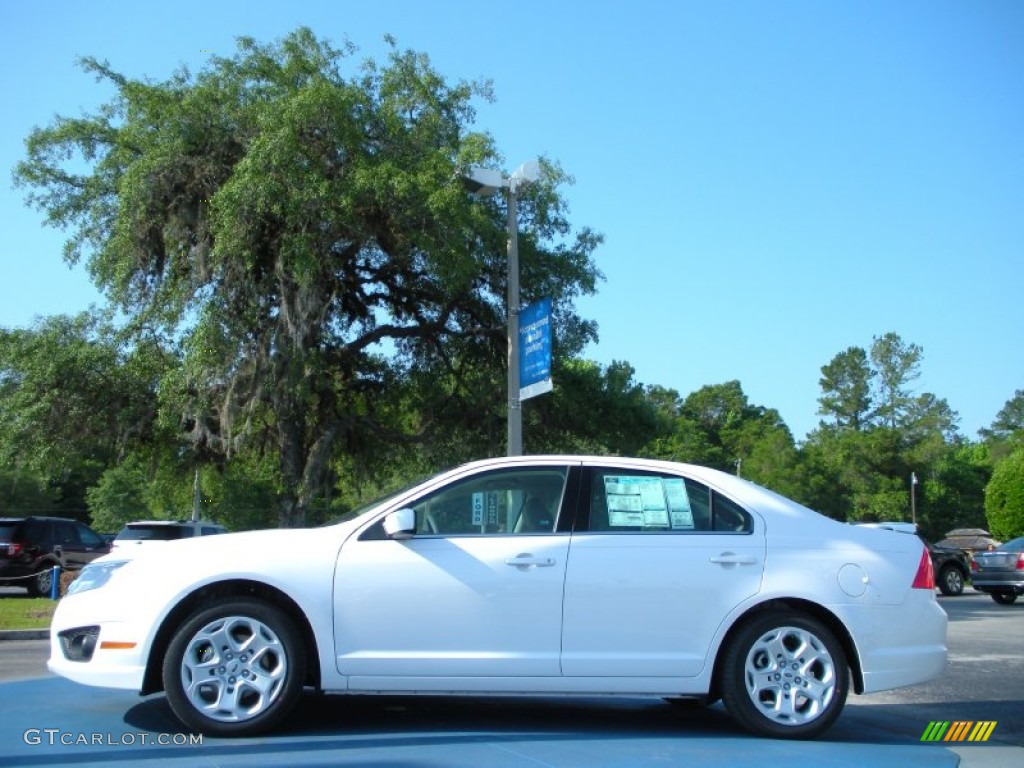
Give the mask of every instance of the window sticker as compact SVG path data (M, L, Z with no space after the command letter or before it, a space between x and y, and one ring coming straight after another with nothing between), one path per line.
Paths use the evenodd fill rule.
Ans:
M669 524L669 510L661 478L646 476L604 476L609 525L614 527L667 528Z
M682 529L691 530L695 528L693 516L684 480L680 478L664 478L664 485L665 493L667 500L672 529Z

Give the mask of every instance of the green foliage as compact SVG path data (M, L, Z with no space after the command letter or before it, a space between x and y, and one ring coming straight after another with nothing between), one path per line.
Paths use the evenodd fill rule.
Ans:
M683 399L673 391L658 387L648 388L647 395L661 421L660 434L647 444L644 453L653 457L700 464L739 474L782 493L793 493L796 488L798 456L791 434L776 410L750 404L738 380L722 384L705 386Z
M477 415L475 384L499 372L504 356L505 202L501 197L475 201L461 188L460 174L469 164L500 164L491 136L470 131L474 98L491 98L487 84L446 83L425 55L393 47L386 64L350 62L351 47L338 51L302 27L274 45L241 38L233 58L214 57L196 77L183 70L165 82L135 81L90 58L83 67L115 85L117 98L81 119L58 118L48 127L33 131L14 177L51 224L70 230L65 258L86 261L93 279L125 318L134 343L152 330L176 342L181 364L167 369L159 386L160 430L177 430L194 460L222 464L248 449L274 454L279 518L283 525L298 525L332 493L332 457L391 454L394 442L417 443L441 432L465 433ZM523 299L551 296L562 354L573 354L594 336L594 325L576 316L572 300L593 290L600 276L590 258L601 238L586 227L573 234L558 187L571 181L555 163L545 162L543 180L524 189L520 198ZM65 167L76 153L91 171L76 175Z
M875 337L870 352L877 383L876 406L873 416L881 424L891 429L895 429L903 424L911 407L912 399L909 387L920 375L920 365L924 352L917 344L907 344L896 333L890 332L880 337Z
M646 398L643 386L635 380L633 367L624 361L615 361L605 368L589 361L574 359L558 361L552 373L556 384L554 393L524 402L524 430L529 436L530 452L545 453L580 453L622 455L635 455L657 432L657 416Z
M35 514L51 514L55 504L55 492L41 476L24 470L0 470L0 515L21 516Z
M98 531L118 532L128 522L153 517L144 501L148 484L146 474L135 460L125 464L114 466L105 471L96 485L89 489L87 496L93 527Z
M918 519L920 528L927 538L934 541L939 540L949 531L956 528L987 528L984 512L985 506L985 488L992 475L992 460L987 446L983 444L950 444L934 463L931 470L922 480L918 500Z
M1024 535L1024 450L1018 449L996 465L991 479L985 489L985 510L990 532L999 539L1007 540Z
M156 370L145 346L126 348L114 335L112 328L95 315L84 313L76 317L56 316L42 319L31 329L0 330L0 461L7 465L24 467L52 478L85 468L81 457L89 457L90 472L102 471L103 466L119 458L149 427L155 412L152 379Z
M871 386L875 373L870 367L866 351L859 347L851 347L835 356L831 362L821 368L822 376L819 382L822 392L819 402L819 414L832 417L834 426L838 428L850 428L859 431L867 426L872 403Z
M996 416L990 428L980 430L979 433L990 447L994 459L1002 459L1018 448L1024 447L1024 390L1017 390L1012 398L1008 400Z

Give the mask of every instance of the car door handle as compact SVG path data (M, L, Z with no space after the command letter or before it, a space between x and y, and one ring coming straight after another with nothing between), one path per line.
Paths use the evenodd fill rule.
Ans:
M510 566L519 568L524 570L529 568L538 567L550 567L555 565L555 560L552 558L538 558L527 552L505 560L505 564Z
M717 556L712 556L709 562L724 565L752 565L758 563L758 558L751 555L740 555L730 552L724 552Z

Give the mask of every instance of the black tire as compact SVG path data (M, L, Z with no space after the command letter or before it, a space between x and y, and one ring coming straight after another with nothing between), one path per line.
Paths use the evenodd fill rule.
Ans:
M306 655L300 634L291 618L277 607L258 600L241 598L221 605L200 608L189 617L174 634L163 661L162 674L167 698L174 713L187 726L200 733L215 736L248 736L272 729L291 713L301 695L306 671Z
M28 580L27 585L29 595L33 597L50 597L52 588L53 578L53 566L49 566L39 571Z
M799 612L783 610L751 617L735 634L724 651L721 670L721 694L728 712L740 725L757 735L777 738L806 739L818 737L832 725L843 709L849 688L849 672L845 652L830 630L820 621Z
M940 571L937 581L940 592L945 596L958 596L962 594L964 590L964 576L960 570L954 566L947 566Z
M991 592L991 598L997 603L1001 605L1011 605L1016 602L1018 596L1014 593L1002 592Z

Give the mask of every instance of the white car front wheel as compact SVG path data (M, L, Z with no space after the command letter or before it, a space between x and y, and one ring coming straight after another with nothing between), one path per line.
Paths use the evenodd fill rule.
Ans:
M219 736L242 736L263 732L275 726L292 711L301 693L305 675L305 655L300 635L293 621L280 609L259 600L241 599L216 606L199 609L188 618L173 636L163 663L163 679L168 700L173 711L183 723L201 733Z

